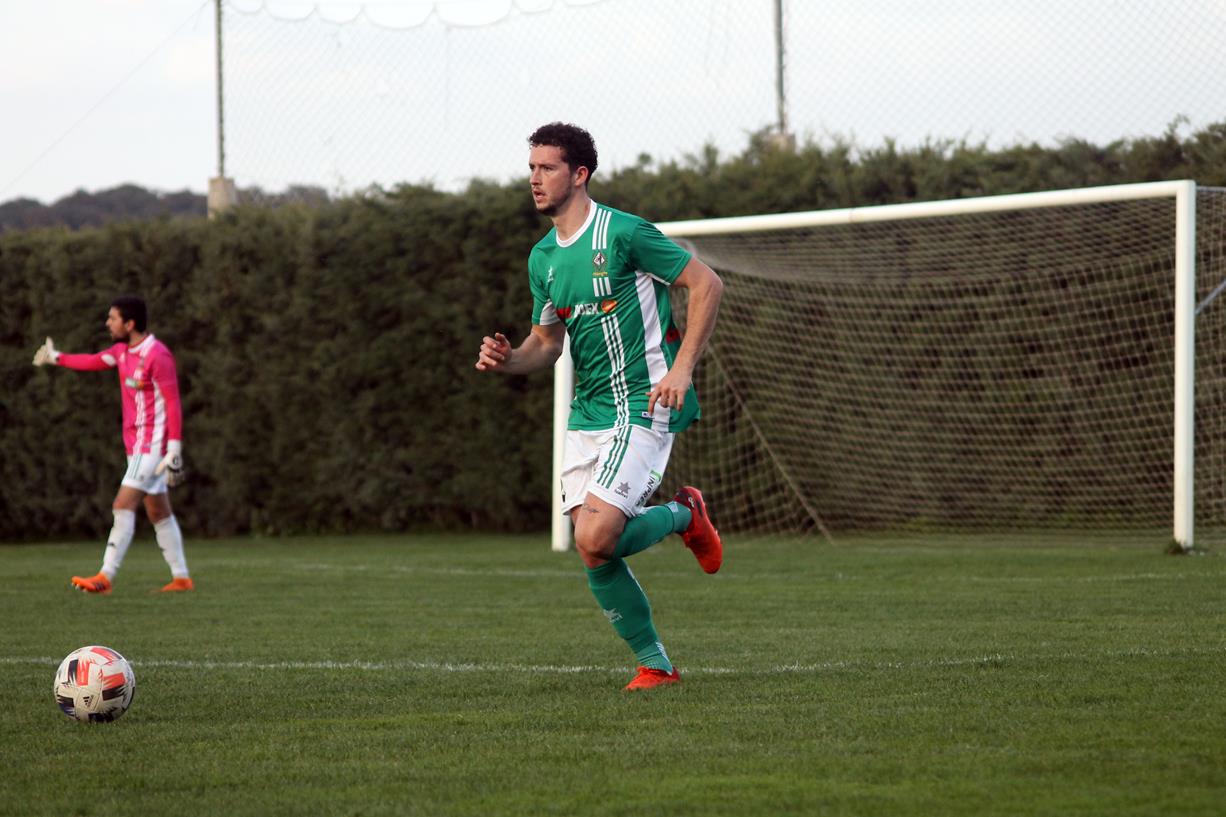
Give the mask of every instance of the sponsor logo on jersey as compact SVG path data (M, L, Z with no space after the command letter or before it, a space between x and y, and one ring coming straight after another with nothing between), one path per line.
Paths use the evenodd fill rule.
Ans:
M606 299L598 303L594 302L578 304L570 307L555 307L556 312L561 319L568 320L574 318L604 314L609 314L615 310L618 302L614 299Z

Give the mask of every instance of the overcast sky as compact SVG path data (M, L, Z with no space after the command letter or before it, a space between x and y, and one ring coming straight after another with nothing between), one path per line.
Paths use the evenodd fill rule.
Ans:
M130 181L167 190L187 188L203 190L215 164L215 114L213 74L213 17L210 3L199 0L1 0L0 7L0 83L4 100L4 126L0 130L0 202L21 196L50 201L80 188L95 189Z
M333 186L426 179L451 187L467 174L503 177L521 171L525 127L552 118L577 119L590 126L614 167L648 151L659 158L713 142L734 151L748 132L773 122L771 0L379 0L364 3L335 0L229 0L227 31L227 170L243 184L313 183ZM1031 0L1023 5L1010 0L787 0L790 121L795 131L812 139L847 134L866 144L891 136L909 144L931 136L1007 142L1077 136L1094 141L1157 134L1179 113L1202 125L1226 118L1226 0L1078 0ZM5 125L0 130L0 202L23 196L50 202L79 188L95 190L130 182L158 190L203 190L217 168L213 0L0 0L0 75ZM558 53L573 48L566 77L552 76ZM670 67L636 69L650 54L675 60ZM621 95L589 90L615 74ZM331 93L344 106L311 110ZM568 33L587 31L578 52ZM282 19L308 17L302 24L276 22L270 8ZM380 127L392 131L385 143L375 142Z

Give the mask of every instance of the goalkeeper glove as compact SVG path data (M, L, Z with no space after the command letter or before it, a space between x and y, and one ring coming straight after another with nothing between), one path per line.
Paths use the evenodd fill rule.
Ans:
M167 452L155 470L155 476L167 471L167 485L173 487L179 485L184 481L184 475L182 455L182 446L180 440L172 440L167 442Z
M33 365L37 366L41 366L49 364L55 365L61 353L56 350L51 338L47 337L44 344L37 349L33 359Z

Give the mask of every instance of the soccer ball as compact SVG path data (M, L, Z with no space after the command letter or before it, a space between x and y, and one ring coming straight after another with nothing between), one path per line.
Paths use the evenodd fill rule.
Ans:
M133 699L135 688L134 672L125 658L113 649L101 646L86 646L73 651L62 661L55 675L53 692L60 709L69 717L80 721L95 722L108 722L117 719L127 711Z

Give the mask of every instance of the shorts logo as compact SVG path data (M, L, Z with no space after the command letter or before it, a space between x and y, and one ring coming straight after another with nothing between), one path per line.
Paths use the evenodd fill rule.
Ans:
M637 504L640 506L645 505L650 498L655 492L659 486L662 480L662 474L653 470L650 474L647 486L641 495Z
M630 492L630 486L628 482L620 483L614 492L623 497L628 497Z

